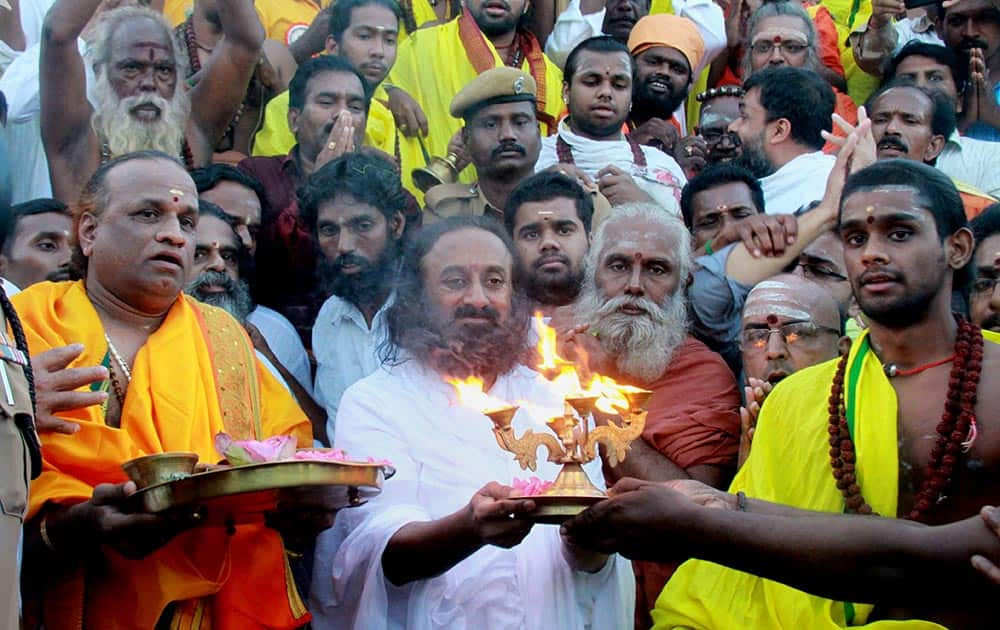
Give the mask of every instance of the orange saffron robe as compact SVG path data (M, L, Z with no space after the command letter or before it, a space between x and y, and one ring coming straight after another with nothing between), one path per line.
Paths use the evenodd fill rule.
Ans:
M214 463L220 459L213 446L214 435L223 430L248 438L294 433L301 447L311 444L310 424L290 394L255 360L250 342L234 318L182 295L136 355L118 429L107 425L101 405L62 413L60 417L81 424L76 435L43 434L43 473L32 484L29 510L33 518L45 504L72 505L89 499L96 484L127 481L120 464L138 456L169 451L195 451L203 462ZM221 527L200 527L181 534L145 558L131 561L107 546L99 558L57 579L44 596L42 616L47 628L154 628L168 604L177 602L170 628L230 629L295 628L310 620L292 580L280 535L263 524L240 525L231 536ZM73 343L82 343L86 349L70 367L100 365L108 351L103 326L81 282L45 283L34 285L16 297L15 306L21 318L32 354ZM222 380L226 389L217 389L217 380Z

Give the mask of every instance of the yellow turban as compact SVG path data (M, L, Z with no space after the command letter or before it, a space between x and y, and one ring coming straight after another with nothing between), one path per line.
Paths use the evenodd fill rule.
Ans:
M677 49L685 56L693 72L697 69L704 54L705 48L704 41L695 24L689 19L671 14L657 14L644 16L634 25L628 40L629 53L634 57L648 49L661 46Z

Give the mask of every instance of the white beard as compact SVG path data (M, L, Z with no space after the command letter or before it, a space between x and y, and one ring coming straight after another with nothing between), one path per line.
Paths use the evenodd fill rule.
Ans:
M187 93L178 85L170 102L154 92L119 99L103 69L97 72L94 94L97 102L92 120L92 125L99 138L106 143L112 156L118 156L137 151L150 150L160 151L172 156L181 156L185 131L190 111L190 100ZM160 109L161 115L155 122L140 121L131 113L134 108L144 104L152 104Z
M590 325L590 330L598 332L600 341L607 352L616 358L616 367L621 374L645 384L650 384L666 372L675 350L684 342L687 335L687 311L683 291L677 290L660 305L647 298L619 296L606 301L592 281L587 281L578 302L577 313L579 320ZM629 315L619 311L625 305L634 305L645 310L645 314Z

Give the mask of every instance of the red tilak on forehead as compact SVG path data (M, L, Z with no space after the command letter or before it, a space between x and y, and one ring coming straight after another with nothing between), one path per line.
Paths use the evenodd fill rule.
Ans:
M642 257L642 255L640 252L636 252L634 255L635 260L637 261L641 261Z
M773 314L769 314L766 318L766 322L770 325L776 325L779 321L777 316Z

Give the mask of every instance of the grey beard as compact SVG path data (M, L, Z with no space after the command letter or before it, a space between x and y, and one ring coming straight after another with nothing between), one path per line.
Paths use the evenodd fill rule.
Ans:
M97 102L91 124L101 140L107 143L111 156L117 156L141 150L157 150L173 156L180 156L190 109L190 99L180 85L176 87L174 97L169 101L154 92L119 99L110 83L106 71L102 69L97 74L93 92ZM140 104L153 104L161 110L160 118L153 122L138 121L130 111Z
M688 323L685 297L681 290L677 290L660 305L649 299L622 296L606 299L601 295L593 282L586 282L577 306L577 318L580 322L589 324L591 331L597 332L605 351L615 358L615 365L620 374L644 384L652 383L666 372L675 351L686 340ZM639 315L628 315L618 310L628 303L645 309L646 313Z
M235 318L241 325L245 324L248 316L254 309L248 283L243 280L235 282L222 272L210 271L202 274L189 284L185 292L202 302L223 309ZM224 291L216 293L204 293L201 289L206 286L218 286L223 287Z

